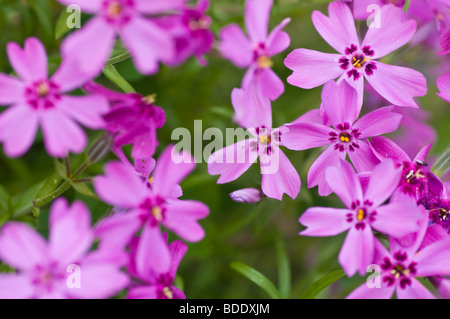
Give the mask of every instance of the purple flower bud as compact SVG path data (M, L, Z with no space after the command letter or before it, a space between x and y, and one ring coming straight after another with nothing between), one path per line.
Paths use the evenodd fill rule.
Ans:
M244 189L238 190L231 193L230 194L231 199L236 202L249 203L255 203L260 201L261 199L261 193L258 189L252 188L246 188Z

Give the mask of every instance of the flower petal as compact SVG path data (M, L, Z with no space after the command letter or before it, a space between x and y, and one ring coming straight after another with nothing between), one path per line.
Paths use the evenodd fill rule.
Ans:
M32 298L34 294L34 290L35 290L30 278L26 275L10 274L0 274L0 299L28 299Z
M18 44L10 42L7 46L7 53L12 67L21 78L29 82L35 81L46 80L48 76L47 55L43 44L36 38L28 38L25 42L23 51Z
M258 89L256 85L253 85L246 89L233 89L231 96L232 105L235 111L234 121L244 128L254 128L264 126L269 128L272 127L272 111L270 102L267 98L263 97L258 94Z
M247 0L245 3L245 25L248 33L254 44L265 41L267 37L268 28L270 13L273 4L273 0Z
M413 278L411 278L411 285L406 287L405 289L400 288L402 287L397 286L396 292L398 299L435 299L435 296L424 286L417 280Z
M311 207L304 212L299 219L300 224L308 228L299 233L300 235L307 236L315 236L319 237L326 236L335 236L349 229L353 225L347 221L346 215L350 212L346 209L340 209L324 207Z
M373 202L373 207L377 207L390 197L397 188L399 184L401 176L401 169L395 167L394 163L391 159L387 159L375 167L371 175L367 191L364 196L365 199Z
M450 103L450 73L447 73L438 78L438 79L436 83L440 93L438 93L436 94L449 103Z
M184 7L187 0L168 0L164 1L154 0L135 0L136 10L139 12L147 14L154 14L163 13L167 11L178 10L182 10Z
M334 130L322 124L308 123L299 122L294 124L288 124L284 126L287 130L281 137L281 143L286 147L292 150L304 150L323 146L331 144L330 139L329 133L333 132Z
M18 79L9 75L0 73L0 105L8 105L19 101L23 96L24 90L25 88L23 83Z
M446 239L430 245L424 248L417 253L415 257L415 261L417 262L417 276L425 276L446 275L450 274L450 239Z
M58 105L64 113L68 116L74 119L85 126L94 129L99 129L104 128L105 124L102 115L109 111L109 105L107 99L100 95L76 96L72 96L66 95L63 96L59 105Z
M248 170L253 163L257 161L258 155L256 148L257 139L247 139L228 146L213 153L208 159L208 171L210 175L221 175L217 182L220 184L231 182L241 176L244 172ZM255 144L254 148L252 144Z
M325 174L327 183L332 190L343 202L346 207L350 209L352 207L352 203L358 201L362 203L363 196L362 189L358 176L355 171L351 164L341 159L339 167L331 167L327 169Z
M284 61L285 66L294 72L288 77L287 82L295 86L306 89L314 88L323 84L342 75L344 71L339 65L338 61L341 56L337 54L331 54L305 49L295 49L288 55Z
M362 276L366 274L367 266L373 262L374 256L374 236L371 227L367 223L362 230L359 230L354 227L350 228L338 257L340 264L349 278L357 272Z
M388 286L385 284L381 283L381 287L369 287L368 283L366 282L360 286L349 294L345 299L390 299L394 293L395 285Z
M284 193L285 193L293 199L295 199L300 191L301 183L300 177L292 164L286 156L277 146L273 146L270 157L270 165L269 163L263 163L263 157L261 157L262 190L266 196L277 199L281 201ZM265 164L269 164L269 167L264 166Z
M286 18L277 26L272 30L267 39L268 55L273 56L283 51L289 47L290 43L290 39L289 34L281 30L292 20L290 18Z
M328 42L334 49L343 54L345 53L345 49L351 44L359 45L359 40L356 31L355 24L352 13L347 5L339 1L335 1L330 3L328 7L329 17L318 11L314 11L312 14L312 20L315 27L324 40Z
M137 271L144 276L153 272L160 274L166 273L170 270L171 262L171 258L168 246L165 238L161 233L159 226L152 226L146 223L143 228L136 255L136 263Z
M372 75L364 75L367 80L378 93L394 105L409 107L418 107L413 98L419 96L424 96L427 92L427 86L426 79L423 74L410 68L389 65L376 61L378 62L371 62L377 66Z
M241 68L247 67L252 63L253 57L253 53L251 45L249 41L244 33L240 27L236 24L232 24L222 29L219 34L220 41L219 45L219 49L223 57L224 57L232 62L237 66Z
M386 107L383 107L369 113L361 117L353 126L354 129L358 129L361 134L359 138L373 137L374 136L390 133L396 130L399 126L402 119L402 115L392 112L394 106L390 106Z
M380 161L373 152L368 142L364 140L358 143L359 148L356 148L352 151L348 151L348 155L357 172L361 173L364 172L371 172L374 168Z
M396 144L392 141L385 137L380 136L376 136L371 139L370 144L375 154L380 160L384 160L389 158L393 160L397 164L401 164L406 161L406 162L410 162L409 156Z

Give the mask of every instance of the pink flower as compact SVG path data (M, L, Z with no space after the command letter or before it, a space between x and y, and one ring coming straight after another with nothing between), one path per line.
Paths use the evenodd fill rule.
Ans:
M162 273L168 271L170 267L170 255L169 250L161 232L160 225L164 226L172 231L187 241L196 242L204 237L204 231L197 221L209 215L209 208L202 203L197 201L177 199L182 195L181 189L178 184L194 169L195 165L192 156L186 152L176 153L173 146L168 146L160 156L150 179L144 180L138 172L118 161L108 163L105 167L105 175L94 178L94 186L97 193L104 201L121 209L127 210L126 214L130 214L144 225L137 253L137 268L140 273L148 273L152 271ZM152 263L148 263L149 257Z
M119 36L133 58L136 67L141 73L150 74L157 72L159 61L172 61L175 52L173 40L169 32L162 28L154 21L145 17L145 15L155 15L182 9L186 0L170 0L160 1L138 0L57 0L62 4L67 5L74 4L79 5L84 12L96 15L82 29L69 36L63 43L62 48L63 55L72 55L76 51L76 60L83 72L94 75L100 72L110 56L117 36Z
M301 182L298 173L284 153L280 149L280 140L282 133L282 129L272 129L272 121L270 101L266 98L261 98L258 94L256 88L248 92L241 89L234 89L232 93L232 102L236 113L235 120L250 133L252 137L238 142L217 151L210 156L208 160L208 172L212 175L221 175L218 180L219 184L231 182L239 177L250 168L251 165L260 159L260 163L262 178L262 191L266 196L277 199L281 201L284 193L292 198L296 198L300 190Z
M159 107L154 104L154 96L144 97L136 93L120 93L112 91L93 82L83 87L87 92L103 95L111 104L111 110L103 117L106 122L105 129L114 135L114 147L119 148L125 145L133 144L132 157L136 159L149 158L153 155L158 144L156 130L160 128L164 125L166 118L165 112Z
M397 298L402 299L426 299L435 298L432 293L419 282L416 278L446 275L450 272L450 239L440 240L424 247L421 247L427 228L428 219L425 213L422 218L420 230L418 231L412 244L405 246L396 240L391 239L389 243L390 248L390 252L377 240L375 240L376 254L374 263L381 267L380 281L381 287L371 288L365 283L351 293L347 298L352 299L359 299L363 298L372 299L389 299L396 292ZM448 281L440 289L444 294L448 288Z
M370 142L371 147L377 157L382 161L386 159L392 159L396 165L402 169L401 178L397 189L392 196L396 200L404 198L411 198L417 201L418 200L423 197L427 190L429 173L427 171L428 164L424 161L433 144L428 144L420 150L413 160L397 145L386 137L374 137Z
M247 203L256 203L260 201L262 196L260 190L253 188L244 188L246 189L241 189L233 192L231 193L230 194L231 199L236 202Z
M306 49L297 49L290 53L285 60L285 65L294 72L287 80L290 84L307 89L316 87L338 77L340 82L344 79L358 91L358 101L361 106L363 98L364 77L378 93L394 105L418 107L413 97L425 95L427 91L426 80L422 74L412 69L384 64L376 60L394 51L408 42L412 37L416 29L416 22L412 20L404 21L402 17L402 10L392 5L383 6L380 11L381 19L380 27L369 28L364 39L360 44L351 12L346 4L336 1L329 4L329 18L318 11L313 11L312 18L315 27L320 34L339 54L329 54Z
M275 73L271 70L272 64L271 57L285 50L290 45L290 39L288 34L282 30L290 21L290 17L284 20L267 35L270 12L274 0L247 0L245 7L245 24L249 37L246 36L241 28L236 24L230 25L221 30L219 36L221 40L219 48L223 56L231 61L237 66L243 68L248 68L242 82L242 88L246 90L255 83L259 94L272 100L276 100L284 91L284 84Z
M79 153L86 147L87 141L86 135L76 122L93 129L103 128L104 122L101 116L109 110L107 102L104 98L98 95L80 96L72 96L64 94L75 89L91 78L81 73L64 59L60 67L53 76L49 79L47 67L47 57L44 46L37 38L30 38L25 41L25 46L23 50L15 43L8 43L7 52L11 64L20 79L4 74L0 74L0 105L13 105L0 114L0 140L4 145L4 152L11 157L20 156L27 152L33 142L40 125L42 129L46 150L51 155L57 157L65 157L69 151Z
M50 231L48 243L33 229L26 224L15 222L9 222L2 227L0 233L0 259L7 264L17 269L17 273L11 274L0 274L0 298L24 299L35 298L58 298L110 298L126 287L129 281L127 276L119 270L125 264L112 262L110 260L119 260L123 262L126 255L124 250L108 251L98 250L90 251L94 238L94 234L90 225L90 213L83 203L75 202L70 208L64 199L59 199L51 206L49 223ZM70 275L79 268L79 288L75 278L72 282Z
M413 201L398 202L382 205L392 194L397 187L400 177L400 171L395 168L392 161L386 161L376 166L371 175L366 191L363 192L359 178L349 163L341 160L340 167L331 167L326 170L326 179L330 187L343 202L346 208L340 209L325 207L311 207L300 217L299 222L308 228L299 234L309 236L333 236L349 230L339 256L339 261L348 276L353 276L357 271L362 275L366 274L367 266L374 260L374 243L375 239L372 229L376 230L394 237L401 237L418 230L418 222L423 215Z
M198 0L196 7L186 7L181 14L168 16L155 20L157 23L171 34L175 41L175 49L176 53L172 61L167 62L167 65L176 66L186 61L189 57L193 55L198 59L200 63L204 65L208 62L202 56L210 51L214 42L214 33L210 30L211 18L204 13L209 7L209 0Z
M144 273L139 271L136 267L136 259L137 248L139 245L139 240L137 236L130 246L131 261L128 267L128 272L141 281L141 284L130 287L127 297L129 299L186 299L185 294L173 284L180 261L184 256L188 248L186 244L179 240L172 242L169 246L170 257L171 261L169 270L165 272L154 272ZM153 263L152 256L144 256L144 261L150 264L144 269L151 269L151 263Z
M449 103L450 103L450 73L446 73L440 77L439 78L436 83L440 93L438 93L436 94Z
M347 154L358 172L371 171L379 161L373 153L366 139L370 137L395 131L398 127L401 120L401 115L392 112L393 106L384 107L363 116L356 122L359 112L356 90L344 81L338 85L332 80L324 86L322 93L322 107L332 127L323 124L308 122L287 124L287 131L282 137L282 142L287 148L295 150L304 150L317 147L329 146L312 165L308 173L308 188L319 186L319 194L324 197L332 193L325 179L325 171L327 167L339 165L339 159L345 159Z

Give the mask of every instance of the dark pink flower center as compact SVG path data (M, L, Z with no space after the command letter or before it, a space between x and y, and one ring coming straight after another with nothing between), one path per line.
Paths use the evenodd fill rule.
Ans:
M367 223L371 223L375 221L377 213L372 208L373 204L370 200L366 200L361 204L360 200L355 200L357 201L352 202L351 206L352 212L347 213L346 217L347 222L354 224L357 230L364 230Z
M155 226L159 224L165 220L165 214L166 210L165 205L165 200L161 198L158 196L154 197L156 198L148 198L140 205L140 209L148 213L144 216L144 220L149 222L151 226Z
M258 65L259 69L271 68L273 67L273 63L268 54L268 51L266 47L265 43L261 42L255 46L253 52L253 61Z
M335 143L334 149L343 152L347 150L352 152L359 148L358 138L361 134L358 129L352 129L349 123L346 123L337 125L337 132L332 130L329 134L329 141Z
M41 80L33 83L25 89L25 98L28 104L34 109L46 109L53 108L57 103L61 97L59 90L59 86L50 80Z
M272 143L277 144L279 144L281 137L281 132L277 130L272 130L269 128L264 127L266 126L262 126L257 128L256 127L257 141L257 142L250 145L255 152L255 150L259 153L260 151L269 155L272 153Z
M56 263L52 263L49 265L37 265L32 274L32 282L35 287L43 293L46 292L51 292L57 284L61 281L65 280L66 276L66 273L61 271L57 266Z
M116 26L122 26L130 21L136 11L135 6L134 0L105 0L102 5L102 11L103 15L107 22Z
M168 274L163 274L159 276L156 280L157 291L158 299L172 299L174 298L172 285L173 283L173 278L167 273Z
M411 285L412 282L411 279L417 272L416 268L417 262L408 262L407 253L398 251L393 256L393 260L386 256L383 260L383 264L381 265L383 282L387 283L388 286L391 286L398 282L401 289L404 289Z
M376 63L371 62L371 58L374 54L374 51L369 46L365 46L359 50L357 45L351 43L351 46L345 49L345 55L339 59L339 63L341 68L347 72L347 76L349 79L353 77L356 82L361 76L363 71L369 76L373 75L374 70L376 70Z
M418 191L424 190L426 182L426 174L424 171L425 163L421 162L412 163L405 161L403 164L402 174L402 178L399 185L401 188L403 193L408 194L411 196L415 197Z

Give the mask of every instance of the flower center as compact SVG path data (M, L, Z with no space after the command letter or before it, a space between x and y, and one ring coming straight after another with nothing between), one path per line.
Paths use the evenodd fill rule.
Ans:
M358 55L353 56L352 62L353 66L357 68L361 68L366 62L370 60L370 58L366 56L357 54Z
M119 16L122 12L122 7L121 3L117 1L113 1L112 3L111 1L107 8L107 16L112 19L115 19L119 17Z
M345 49L345 56L342 56L339 60L340 67L347 72L348 78L352 78L356 81L359 79L363 71L369 76L372 75L374 70L376 70L376 64L370 61L370 57L374 56L374 50L372 50L370 46L365 46L361 48L354 44L352 44Z
M342 142L348 143L350 140L350 135L348 133L344 132L342 132L339 137L339 140Z
M257 62L258 66L260 69L271 68L273 67L273 63L271 59L265 55L258 57Z
M261 144L266 145L270 144L271 140L271 137L268 135L261 135L259 138L260 145Z
M361 221L362 220L365 218L366 213L364 209L359 209L357 212L357 220Z
M54 107L60 99L59 86L49 80L42 80L34 83L29 86L25 89L25 98L29 105L34 109L48 109Z
M205 30L209 29L210 23L209 19L207 17L203 16L199 17L201 18L196 19L194 18L190 19L188 24L189 28L193 31L201 30Z
M142 102L143 102L149 105L154 104L156 101L156 96L158 95L154 94L150 94L152 95L148 95L142 98Z
M420 168L419 170L415 171L414 170L410 170L408 174L405 176L407 183L411 184L412 183L416 183L418 179L422 179L425 178L425 175L421 174Z
M173 292L170 288L170 287L167 286L163 288L163 292L164 296L168 298L169 299L173 299Z
M155 206L151 209L151 213L154 218L159 222L163 220L163 215L162 210L159 206Z
M361 134L360 134L358 129L352 129L349 123L345 123L337 125L338 132L332 130L329 134L329 141L334 142L335 144L335 150L339 150L341 152L348 150L352 152L359 148L358 139Z
M134 0L105 0L103 3L103 13L106 20L110 23L117 25L122 25L128 22L131 18L133 14L134 10Z

